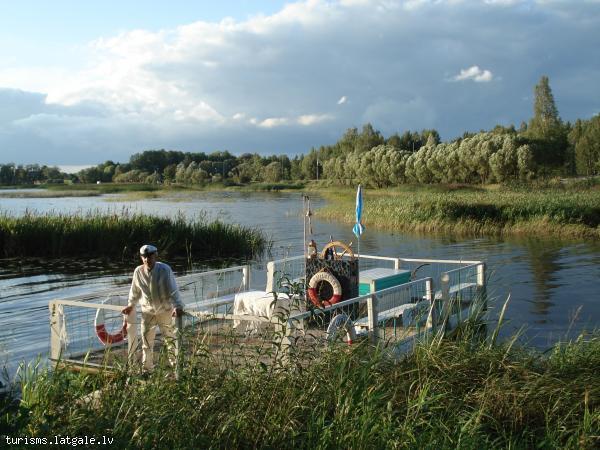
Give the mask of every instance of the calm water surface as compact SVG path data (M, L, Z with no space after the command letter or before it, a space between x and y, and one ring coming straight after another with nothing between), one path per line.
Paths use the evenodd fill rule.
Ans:
M361 253L413 258L481 259L487 261L490 280L488 286L492 318L510 293L511 298L507 313L508 323L503 330L505 337L524 327L523 341L543 349L560 340L574 337L582 331L597 328L600 323L600 244L529 238L469 238L445 236L427 236L376 231L368 227L368 217L364 217L368 228L361 240ZM125 285L129 282L133 265L104 260L66 260L12 259L0 261L0 366L6 365L11 375L20 361L34 359L38 354L45 358L49 349L49 316L47 304L49 300ZM180 193L168 198L134 201L127 201L118 195L80 198L0 198L0 213L21 215L28 211L66 213L85 213L89 211L126 211L168 216L183 214L191 218L204 216L260 228L273 241L272 254L252 263L257 275L264 270L265 261L301 253L303 238L302 202L300 193L211 193ZM332 235L336 240L356 241L350 226L320 221L316 212L313 222L316 240L321 246ZM178 274L188 270L187 261L168 261ZM264 289L264 276L253 276L254 287ZM193 270L207 269L211 262L196 261ZM312 198L313 211L324 204L322 200Z

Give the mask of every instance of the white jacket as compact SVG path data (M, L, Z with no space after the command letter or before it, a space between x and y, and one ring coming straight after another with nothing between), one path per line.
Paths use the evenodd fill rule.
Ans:
M142 312L153 313L163 312L175 308L183 308L183 304L181 300L175 278L169 265L160 262L156 262L152 270L148 272L143 265L137 266L134 272L128 300L128 306L134 306L139 302L141 306Z

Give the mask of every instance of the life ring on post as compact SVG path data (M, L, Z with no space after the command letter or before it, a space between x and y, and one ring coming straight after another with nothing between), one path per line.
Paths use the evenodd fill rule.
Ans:
M320 308L327 307L339 302L342 298L342 290L341 285L337 278L331 273L324 271L320 271L313 275L309 282L308 291L309 298L314 305ZM323 299L320 297L321 285L323 283L328 283L331 287L332 294L329 298Z
M107 330L105 322L105 309L99 308L96 313L94 325L96 334L98 338L102 344L107 345L115 344L121 342L126 338L127 334L127 327L128 325L126 317L123 318L123 323L121 329L116 333L112 334ZM107 299L102 303L107 303Z
M344 330L346 334L346 344L351 345L356 339L356 332L352 321L349 316L344 313L342 313L335 316L331 321L327 329L327 341L331 343L335 342L339 335L340 330Z

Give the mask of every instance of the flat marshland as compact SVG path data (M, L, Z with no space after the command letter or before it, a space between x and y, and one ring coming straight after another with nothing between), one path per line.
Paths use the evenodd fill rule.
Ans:
M592 188L587 189L531 188L514 189L498 187L440 186L405 186L393 189L365 190L364 199L363 220L366 226L397 231L437 232L472 235L497 235L514 234L586 239L600 239L600 190ZM354 201L349 189L325 189L323 195L330 202L319 211L319 216L351 223L355 222Z
M124 369L92 375L37 369L32 365L21 367L18 377L22 393L21 401L1 400L0 428L9 436L111 436L120 448L518 448L597 448L600 443L600 385L596 376L600 362L600 335L595 333L543 353L521 348L513 341L502 344L460 338L450 341L420 343L412 354L398 361L387 359L380 349L364 342L352 346L334 345L328 351L316 353L310 363L294 361L284 366L258 364L259 355L241 367L224 364L204 346L200 335L192 356L185 360L179 381L174 379L170 368L159 367L146 381ZM81 401L92 393L96 393L94 401Z

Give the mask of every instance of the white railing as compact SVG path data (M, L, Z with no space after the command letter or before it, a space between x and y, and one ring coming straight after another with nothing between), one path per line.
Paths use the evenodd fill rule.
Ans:
M130 358L138 351L140 314L133 310L127 317L127 338L114 343L103 344L96 333L95 324L96 315L99 310L103 312L105 324L108 333L118 333L123 325L122 309L126 306L129 286L115 289L99 291L49 302L50 320L50 359L54 361L63 360L82 360L109 348L115 353ZM250 268L246 265L192 274L177 278L181 298L187 311L228 312L232 304L235 293L248 290L250 283Z
M407 339L407 334L454 325L470 312L460 314L464 306L473 303L477 296L484 298L486 285L485 262L474 261L393 258L360 255L362 262L386 263L395 268L411 269L415 273L427 275L410 282L337 303L328 308L285 314L274 313L271 317L232 313L235 293L250 290L250 266L241 266L187 275L176 279L188 314L180 324L180 328L209 327L215 333L237 330L233 323L257 324L264 328L280 333L289 345L300 345L307 341L316 342L329 338L328 325L335 314L345 314L351 319L355 333L368 335L373 341L380 340L400 342ZM122 324L121 311L124 305L102 303L107 296L126 297L128 287L51 301L49 305L51 329L50 343L52 360L86 358L89 354L100 353L107 348L99 341L94 329L94 318L98 309L104 310L107 323L111 321L113 330ZM128 337L125 341L108 346L128 359L138 352L138 315L132 312L128 317ZM304 257L300 256L271 262L267 265L269 273L267 291L280 271L291 277L296 273L293 264L304 267ZM283 271L293 269L291 274Z

